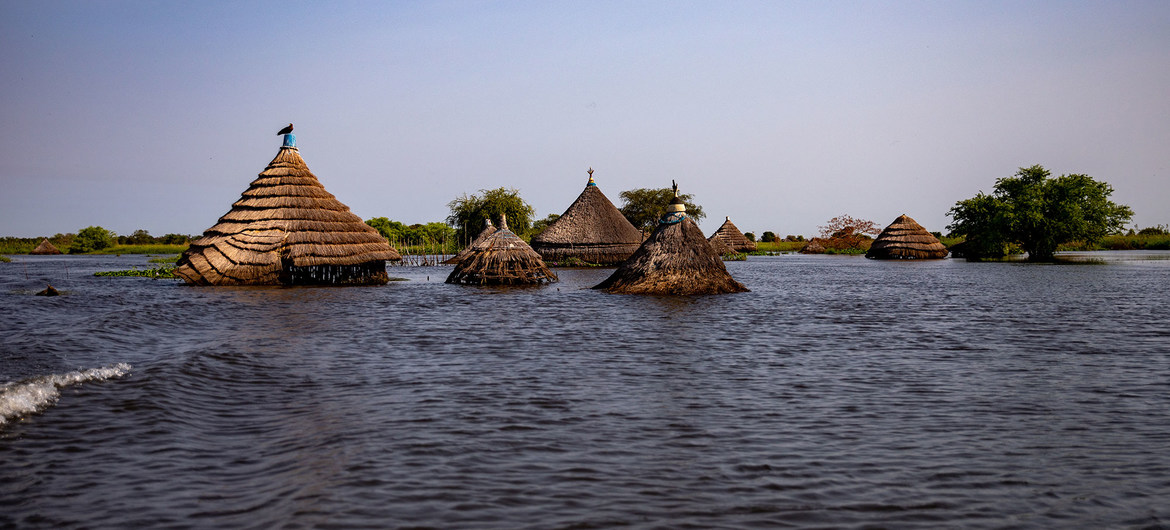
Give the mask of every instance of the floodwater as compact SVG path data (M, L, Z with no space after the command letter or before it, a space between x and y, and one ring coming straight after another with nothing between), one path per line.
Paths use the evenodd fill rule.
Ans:
M195 288L168 280L93 277L92 272L149 266L145 257L14 257L0 272L0 527L37 528L785 528L1168 528L1170 517L1170 252L1106 252L1067 255L1079 264L877 262L855 257L783 255L727 263L750 293L699 297L621 296L588 290L612 269L560 269L561 283L521 290L444 285L450 267L392 267L389 274L409 279L375 288ZM54 298L31 296L49 281L64 294Z

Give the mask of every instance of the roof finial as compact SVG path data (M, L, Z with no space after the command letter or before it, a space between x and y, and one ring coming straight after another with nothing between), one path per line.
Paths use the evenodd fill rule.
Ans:
M676 182L672 179L672 187L674 196L677 197L678 195L678 187Z
M295 136L296 135L292 134L293 128L293 124L289 122L289 125L285 127L278 131L277 135L284 135L283 143L283 147L289 147L294 148L296 147L295 140Z
M587 185L592 186L596 186L593 176L594 171L590 166L587 172L589 175L589 179Z
M506 220L506 213L501 213L501 221L500 230L508 230L508 228Z

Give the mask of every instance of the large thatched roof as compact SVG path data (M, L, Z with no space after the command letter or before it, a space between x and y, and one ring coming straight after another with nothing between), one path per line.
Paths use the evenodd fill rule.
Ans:
M458 263L471 254L473 246L481 242L497 230L493 225L490 219L486 219L486 223L485 227L472 241L469 245L454 256L444 261L443 264L453 265Z
M750 252L755 251L757 247L755 243L751 241L730 221L729 217L725 217L725 221L721 226L709 239L710 241L718 240L722 241L727 247L736 252Z
M506 218L502 218L500 227L481 241L470 248L470 254L456 264L445 283L456 283L480 285L517 285L549 283L558 281L557 277L545 264L539 254L507 227Z
M33 250L29 253L35 255L51 255L62 254L62 252L58 249L47 239L43 239L41 243Z
M192 284L210 285L337 284L378 284L386 282L385 261L402 258L375 229L367 225L323 187L299 154L291 135L286 135L285 145L223 217L184 252L177 264L175 274Z
M661 218L657 227L633 255L620 265L610 277L594 288L622 294L670 294L674 295L717 294L749 291L746 287L732 278L719 254L708 242L701 230L685 212L685 207L677 196L677 187L676 196L666 214Z
M948 251L939 240L913 219L904 214L897 218L877 236L865 257L876 259L939 259L947 257Z
M539 234L532 238L532 248L546 260L557 261L572 258L599 264L617 264L629 257L639 246L643 239L641 231L634 227L599 189L594 181L590 167L588 184L578 197L563 214Z

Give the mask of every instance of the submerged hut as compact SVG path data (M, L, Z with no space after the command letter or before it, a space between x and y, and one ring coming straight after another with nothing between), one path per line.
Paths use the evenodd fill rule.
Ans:
M591 263L609 265L621 263L637 250L643 239L641 231L632 225L612 202L600 191L593 178L593 171L590 167L588 182L584 190L562 215L539 234L532 238L532 248L546 260L557 262L569 259L577 259Z
M676 295L717 294L749 291L746 287L732 278L719 254L710 244L700 229L688 215L674 185L675 196L656 228L634 253L607 279L594 288L622 294L669 294Z
M750 240L730 221L729 217L725 217L725 221L715 233L710 236L709 241L719 240L732 250L737 253L751 252L757 249L756 244Z
M913 219L904 214L897 218L878 235L865 255L868 259L941 259L946 257L949 251L939 240Z
M33 250L29 253L35 255L56 255L63 253L58 249L46 238Z
M385 284L388 280L384 261L402 258L374 228L367 225L324 188L299 154L293 134L284 134L284 144L276 156L218 222L193 241L177 262L175 274L192 285L218 285Z
M502 217L500 227L481 241L471 247L469 255L456 264L445 283L455 283L479 285L536 285L558 281L557 277L545 264L540 255L507 227L506 217Z
M458 263L463 259L470 255L472 247L481 242L497 230L493 225L489 217L486 221L485 228L476 236L468 246L449 259L443 261L443 264L453 265Z

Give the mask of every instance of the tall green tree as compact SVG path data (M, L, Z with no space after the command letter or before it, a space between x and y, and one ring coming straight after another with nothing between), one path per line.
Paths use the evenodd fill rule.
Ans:
M99 226L91 226L80 230L74 239L69 249L69 253L84 253L99 250L116 245L116 234Z
M455 228L459 241L468 241L480 232L486 225L486 220L490 218L498 226L501 216L506 214L508 228L518 235L526 235L530 229L536 210L521 198L517 189L501 187L489 190L481 189L478 194L463 195L448 203L450 214L446 220L449 225Z
M991 195L980 192L976 197L958 202L949 212L954 221L947 227L954 235L966 236L969 257L997 257L1005 254L1009 245L1017 245L1028 254L1029 261L1051 261L1059 244L1072 241L1097 242L1108 234L1119 233L1132 217L1133 213L1128 206L1116 204L1108 199L1114 188L1083 174L1069 174L1053 178L1048 170L1038 165L1022 168L1013 176L998 179Z
M620 192L619 196L623 203L620 209L621 213L637 228L644 230L652 230L657 224L658 220L665 212L668 205L675 196L672 188L651 189L647 187ZM701 220L706 216L701 207L694 203L692 194L678 194L687 209L687 214L697 221Z

